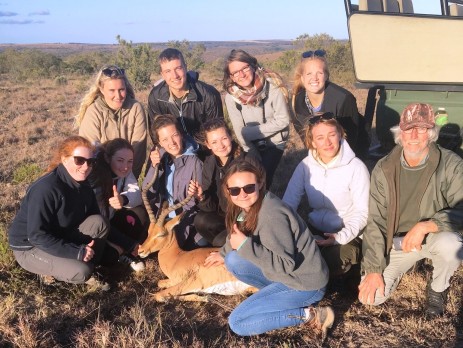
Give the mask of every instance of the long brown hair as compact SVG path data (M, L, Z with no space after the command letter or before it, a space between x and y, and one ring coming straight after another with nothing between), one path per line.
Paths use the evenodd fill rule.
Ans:
M62 158L72 156L74 150L78 147L84 147L90 149L93 153L95 149L91 142L85 138L80 136L70 136L62 141L55 149L52 154L50 162L47 168L46 173L53 171L61 162L62 164Z
M120 138L116 138L106 142L99 146L96 158L97 159L93 169L89 176L89 180L93 188L99 187L101 190L102 202L107 210L109 206L109 200L113 195L113 175L110 164L111 159L115 154L118 151L122 149L128 149L134 152L132 145L127 140Z
M230 155L233 158L237 158L241 155L242 151L241 147L239 146L233 138L232 133L230 129L226 123L224 119L219 118L215 118L207 121L201 125L200 130L196 135L195 140L200 144L207 147L207 133L223 128L232 141L232 149Z
M232 79L230 75L229 65L233 62L237 61L248 64L253 72L254 73L260 67L256 58L245 51L240 49L233 49L230 53L225 60L223 70L224 75L223 78L223 85L224 91L226 91L235 84Z
M260 163L252 158L248 157L245 159L238 159L232 162L230 166L226 172L222 182L222 189L227 200L227 208L225 220L227 229L230 235L233 231L233 226L236 222L238 215L242 212L241 208L237 206L232 202L228 189L227 182L232 175L236 173L248 172L255 175L258 185L260 185L258 200L251 206L249 212L247 212L244 221L240 224L240 228L243 233L250 236L256 229L258 221L258 214L262 205L266 190L266 174L264 169Z

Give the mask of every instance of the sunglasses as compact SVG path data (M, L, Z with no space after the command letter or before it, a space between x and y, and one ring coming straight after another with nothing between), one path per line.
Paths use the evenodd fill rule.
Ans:
M228 187L227 189L228 191L231 196L238 196L241 192L242 189L246 194L251 194L255 192L256 190L257 184L249 184L242 187Z
M106 77L116 77L121 76L125 74L125 70L121 68L117 67L110 67L103 69L102 72Z
M325 57L327 51L319 49L318 50L312 51L307 51L302 53L302 58L310 58L314 56L319 57Z
M88 167L92 167L96 162L96 159L94 158L87 158L79 156L73 156L75 165L81 166L84 165L85 161L87 163Z
M308 119L309 124L314 125L323 120L330 120L335 118L333 114L334 113L328 112L324 113L323 114L314 116Z

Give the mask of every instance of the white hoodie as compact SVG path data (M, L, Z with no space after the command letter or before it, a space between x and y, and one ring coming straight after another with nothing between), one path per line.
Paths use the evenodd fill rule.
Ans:
M342 139L339 155L327 166L322 166L313 156L311 150L307 157L303 159L294 172L289 182L282 200L296 212L303 194L307 194L310 210L308 217L311 225L326 233L336 233L335 240L337 244L347 244L359 235L360 231L366 226L368 214L368 205L370 181L368 170L362 161L357 158L346 141Z

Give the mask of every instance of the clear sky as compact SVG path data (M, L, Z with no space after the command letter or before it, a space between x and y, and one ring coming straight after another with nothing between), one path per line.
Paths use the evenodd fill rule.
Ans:
M128 41L139 42L165 42L171 40L208 41L256 40L275 39L294 39L304 33L311 34L326 33L337 39L344 39L348 37L344 4L344 0L235 0L231 1L217 0L124 0L103 1L99 0L0 0L0 43L90 43L115 44L117 34ZM415 13L440 13L440 0L414 0Z

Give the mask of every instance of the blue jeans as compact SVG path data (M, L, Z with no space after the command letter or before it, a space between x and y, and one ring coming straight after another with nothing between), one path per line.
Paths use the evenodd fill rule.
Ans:
M293 289L281 283L271 281L267 279L259 268L249 261L239 256L235 250L227 254L225 258L225 263L227 268L235 277L244 282L260 289L259 291L248 298L232 311L229 318L229 324L232 331L241 336L247 336L260 334L275 329L298 325L304 322L305 318L304 308L316 304L323 298L325 291L325 287L317 290L305 291Z

